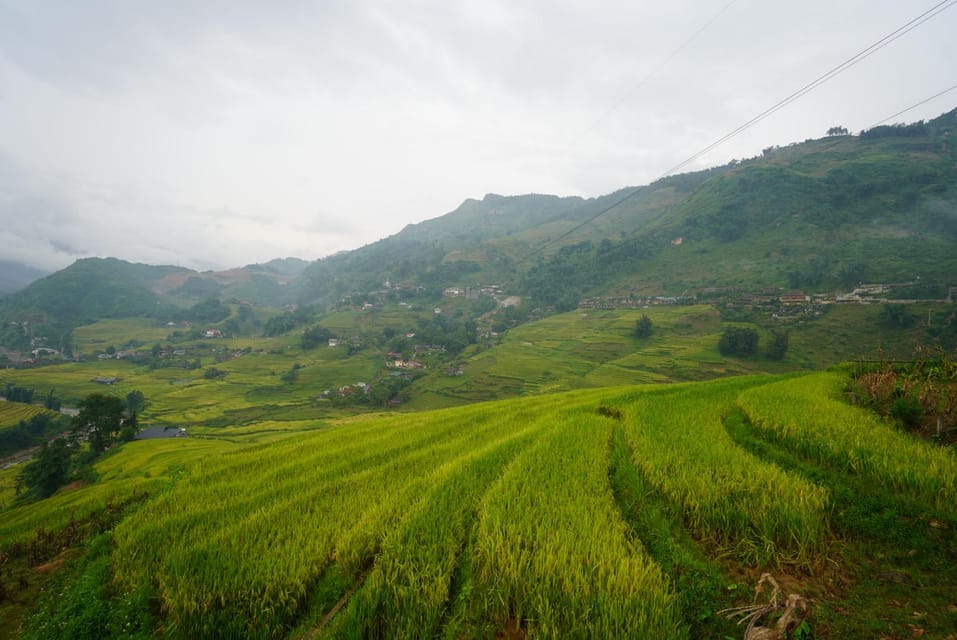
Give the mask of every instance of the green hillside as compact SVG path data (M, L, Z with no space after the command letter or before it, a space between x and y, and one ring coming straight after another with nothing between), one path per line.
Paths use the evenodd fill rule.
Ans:
M765 150L763 155L703 171L668 177L639 188L626 188L598 198L488 195L481 200L468 200L447 215L408 226L395 236L311 263L288 258L221 272L196 272L176 267L137 265L114 259L85 259L0 301L1 344L23 348L35 335L46 335L56 349L65 346L69 329L104 318L170 316L173 310L208 300L241 301L260 307L278 307L297 301L324 309L356 298L370 301L387 294L396 300L414 298L425 304L440 300L443 289L495 284L506 294L519 295L545 310L571 310L587 297L602 295L695 295L706 289L734 287L754 291L770 288L823 292L847 291L861 283L913 283L918 298L943 299L957 282L957 215L957 113L956 109L930 122L880 127L854 135L838 135Z
M179 267L135 264L113 258L89 258L79 260L69 267L41 279L0 301L0 321L4 325L0 335L0 345L24 350L28 347L42 346L70 352L73 328L105 319L148 318L159 320L187 320L210 323L211 319L202 305L214 301L230 301L269 307L278 307L295 299L294 282L307 263L293 258L221 272L198 272Z
M783 287L828 291L865 282L908 282L918 279L940 288L953 284L957 263L952 247L957 240L957 137L956 109L930 122L876 128L858 135L834 136L767 150L760 156L714 169L665 178L647 186L589 199L533 195L508 197L489 195L480 201L468 200L446 216L407 227L400 233L357 250L318 261L305 271L301 299L331 304L349 292L375 290L387 281L435 289L495 282L546 305L570 308L580 297L610 292L672 294L709 287Z

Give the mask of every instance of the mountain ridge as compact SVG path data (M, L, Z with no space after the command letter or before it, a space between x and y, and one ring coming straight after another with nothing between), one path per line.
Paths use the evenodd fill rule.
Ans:
M488 193L481 199L467 198L453 212L404 227L401 232L361 247L311 262L290 257L228 270L200 272L180 267L136 264L112 258L87 258L37 281L0 301L0 320L47 322L65 328L104 317L150 314L210 298L244 301L267 307L295 303L331 306L347 296L381 289L388 282L439 297L444 288L495 284L544 308L570 309L583 297L605 294L670 294L710 287L770 287L828 291L866 281L907 281L917 279L948 287L957 281L957 123L956 108L929 122L876 127L856 135L834 135L764 150L760 156L694 172L665 177L648 185L624 188L593 198L536 194L510 196Z

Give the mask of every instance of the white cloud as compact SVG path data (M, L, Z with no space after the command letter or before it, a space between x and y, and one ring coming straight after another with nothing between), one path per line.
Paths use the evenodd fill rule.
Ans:
M643 184L912 18L922 10L893 0L786 3L723 0L658 2L501 1L297 2L269 5L257 2L37 3L23 1L0 5L0 221L5 254L42 267L61 266L79 255L112 255L133 260L220 268L289 255L312 258L363 244L453 209L462 200L489 192L600 195L626 185ZM952 84L950 61L957 58L956 8L936 18L694 164L691 169L759 153L766 146L817 137L836 123L858 130ZM907 119L932 117L953 106L951 95L908 114ZM688 43L689 37L718 13L712 25Z

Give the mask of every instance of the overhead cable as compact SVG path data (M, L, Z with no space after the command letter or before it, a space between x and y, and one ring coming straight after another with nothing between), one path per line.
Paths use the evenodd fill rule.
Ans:
M820 76L707 146L656 177L651 183L661 179L677 171L791 103L870 56L889 44L953 6L957 4L957 0L943 0L932 7ZM636 195L642 188L638 187L574 227L552 240L548 241L527 255L522 262L542 252L548 247L562 240L583 228Z
M924 99L892 115L887 117L867 128L873 128L899 116L913 109L939 97L953 90L957 89L957 84L956 84L934 95Z

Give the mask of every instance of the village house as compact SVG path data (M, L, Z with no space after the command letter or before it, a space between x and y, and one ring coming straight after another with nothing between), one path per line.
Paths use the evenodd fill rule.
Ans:
M792 306L803 305L808 302L808 296L802 292L799 291L795 292L791 292L780 295L780 303L785 306Z
M399 369L421 369L425 368L425 365L413 359L411 360L396 359L392 361L390 366ZM389 365L388 361L386 365Z

